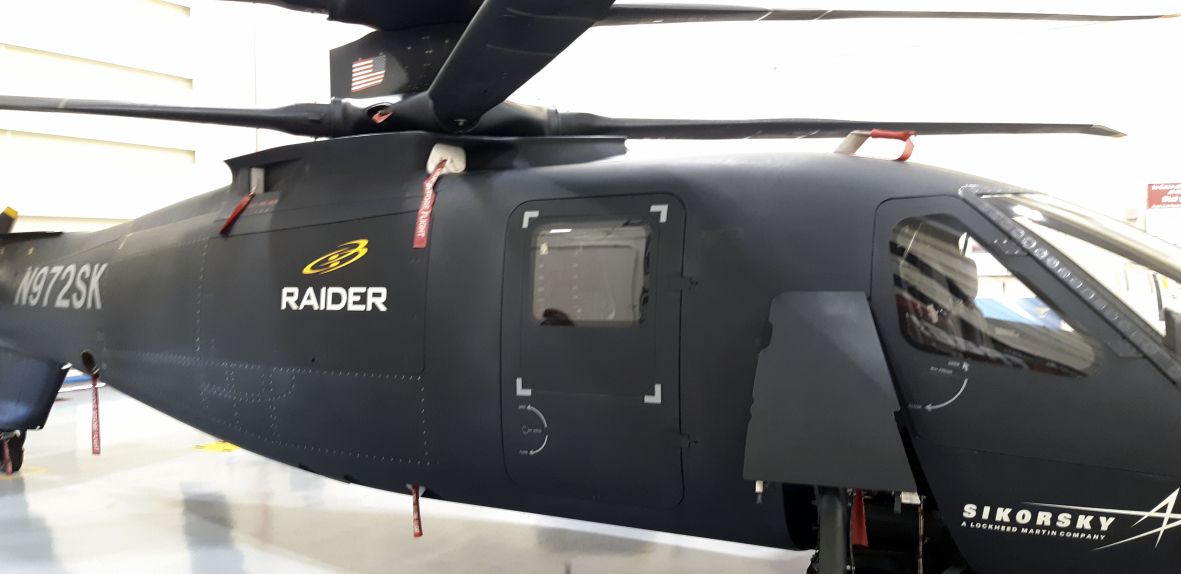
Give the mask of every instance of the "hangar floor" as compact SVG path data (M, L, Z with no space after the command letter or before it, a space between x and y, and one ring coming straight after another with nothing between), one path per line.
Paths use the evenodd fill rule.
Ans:
M566 573L646 572L776 574L804 572L810 554L784 551L423 499L424 538L411 538L410 497L336 482L238 450L219 452L216 445L202 450L215 439L158 413L108 387L102 391L103 455L91 457L89 392L63 393L52 414L47 429L29 435L24 472L8 478L0 474L0 572L6 574L80 572L181 572L216 573L249 572L465 572Z

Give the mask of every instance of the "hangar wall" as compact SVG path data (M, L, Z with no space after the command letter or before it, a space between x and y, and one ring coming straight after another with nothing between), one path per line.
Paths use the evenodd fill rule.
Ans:
M1175 160L1181 148L1181 75L1176 74L1181 18L1103 23L958 20L850 20L697 24L593 29L516 95L524 103L541 103L559 93L564 109L630 117L740 118L761 117L839 118L865 120L1066 122L1103 124L1130 134L1120 139L1067 135L921 137L911 161L945 167L1052 193L1120 218L1142 219L1148 183L1181 182L1181 164ZM956 10L1064 11L1099 14L1176 13L1176 1L1132 0L1116 3L1079 0L1075 2L971 2L957 4ZM727 144L732 149L832 151L835 140L754 140ZM682 153L719 144L641 145L632 145L654 153ZM891 2L890 9L932 9L929 2ZM833 0L824 7L877 8L871 3ZM756 2L799 8L802 2ZM879 153L898 155L889 143Z
M182 105L263 106L327 99L327 48L352 38L349 26L329 25L320 17L263 6L204 0L39 0L35 2L0 0L0 94L105 99ZM48 230L85 231L106 227L228 183L230 177L223 160L259 149L305 139L257 130L119 118L0 112L0 202L20 212L15 231ZM338 41L332 32L344 29L346 36Z
M1149 183L1181 182L1181 165L1176 162L1181 121L1175 94L1181 93L1181 76L1173 73L1181 18L1110 23L950 21L841 21L675 25L593 29L514 96L514 100L619 116L708 118L803 117L898 120L1100 122L1130 134L1118 140L1066 135L922 137L912 161L944 166L1049 192L1143 225L1146 188ZM362 27L325 22L324 17L241 3L206 0L0 0L0 93L123 99L145 102L235 106L271 106L328 99L327 50L364 34ZM88 230L129 218L228 182L224 158L301 140L275 132L141 120L0 112L0 201L21 211L18 229ZM631 144L636 152L661 153L754 149L831 151L833 140ZM1071 5L1077 11L1168 11L1169 3L1146 0L1118 6ZM1037 10L1023 3L1010 9Z

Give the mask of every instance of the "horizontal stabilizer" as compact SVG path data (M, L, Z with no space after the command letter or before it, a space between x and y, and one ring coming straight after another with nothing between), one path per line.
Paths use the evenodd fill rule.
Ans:
M6 207L0 214L0 234L6 234L11 232L16 220L18 214L12 207Z
M32 357L8 348L0 348L0 431L23 430L39 428L43 426L59 389L67 373L60 362Z

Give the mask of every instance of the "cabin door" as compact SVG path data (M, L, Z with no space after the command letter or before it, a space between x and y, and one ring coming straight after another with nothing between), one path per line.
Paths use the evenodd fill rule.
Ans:
M508 228L503 310L502 391L504 453L510 478L526 489L560 495L648 506L673 506L682 498L679 378L680 279L684 230L684 209L673 196L651 195L528 202L514 211Z

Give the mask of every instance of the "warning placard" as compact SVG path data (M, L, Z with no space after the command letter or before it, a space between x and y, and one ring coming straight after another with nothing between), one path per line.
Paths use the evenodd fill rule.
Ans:
M1175 208L1181 208L1181 183L1157 183L1148 185L1148 194L1147 209Z

